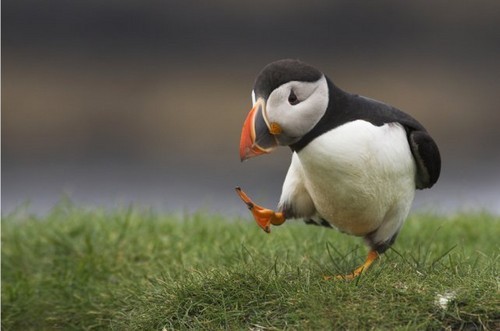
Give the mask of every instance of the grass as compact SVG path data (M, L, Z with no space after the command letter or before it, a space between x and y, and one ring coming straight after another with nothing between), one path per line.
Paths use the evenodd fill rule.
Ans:
M134 330L217 329L265 330L286 329L459 329L468 330L500 328L499 258L500 218L486 214L460 215L446 217L420 214L411 216L392 249L363 276L354 281L324 281L321 276L349 272L364 260L366 250L361 239L344 235L332 230L290 222L280 227L275 227L269 236L249 220L197 214L183 216L161 215L139 208L116 211L84 210L70 204L60 204L48 216L38 217L20 212L2 217L2 330L82 330L89 329Z

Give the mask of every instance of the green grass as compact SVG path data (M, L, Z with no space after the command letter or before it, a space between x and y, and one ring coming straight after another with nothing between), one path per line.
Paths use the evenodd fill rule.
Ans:
M49 215L39 218L22 212L2 217L2 330L56 330L108 329L117 330L229 329L257 330L304 329L500 329L499 256L500 218L485 214L449 216L414 215L408 220L393 248L364 275L354 281L324 281L322 276L349 272L364 260L366 250L361 239L344 235L332 230L290 222L265 235L251 220L207 215L200 213L184 216L163 215L139 208L118 211L84 210L69 204L60 204ZM450 296L447 305L438 305L439 295Z

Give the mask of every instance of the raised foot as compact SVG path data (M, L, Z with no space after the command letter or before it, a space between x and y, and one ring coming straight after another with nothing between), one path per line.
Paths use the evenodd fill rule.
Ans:
M356 278L366 271L377 258L378 260L379 254L374 250L370 250L366 259L364 263L359 267L355 269L352 273L344 275L328 276L323 276L324 280L329 280L333 279L340 280L352 280Z
M270 227L271 224L276 225L280 225L285 222L285 218L282 212L273 212L275 211L257 205L242 191L240 187L236 187L235 189L237 193L242 200L247 206L252 213L256 222L265 232L269 233L271 232Z

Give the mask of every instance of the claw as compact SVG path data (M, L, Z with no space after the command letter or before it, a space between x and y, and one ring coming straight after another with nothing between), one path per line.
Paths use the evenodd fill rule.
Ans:
M254 204L248 196L244 193L240 187L236 187L235 189L240 198L241 198L246 205L247 205L248 209L252 210L254 208Z
M247 206L252 213L257 224L267 233L271 233L270 226L271 224L276 225L281 225L285 220L283 213L279 212L277 213L269 209L257 205L242 191L240 187L236 187L235 189L237 193L242 200Z

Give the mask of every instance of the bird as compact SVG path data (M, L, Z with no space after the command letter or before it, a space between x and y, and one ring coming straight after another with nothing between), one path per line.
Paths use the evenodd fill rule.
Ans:
M437 181L441 171L441 159L438 146L423 125L407 113L387 104L370 98L347 92L336 86L329 77L314 67L297 59L283 59L267 64L257 76L252 89L252 107L245 120L242 128L239 150L241 161L271 152L279 146L288 146L292 151L291 162L283 183L281 195L276 211L254 203L240 187L236 187L236 192L250 210L257 224L266 232L270 232L271 225L279 226L289 219L302 219L305 223L333 228L347 234L362 237L369 249L365 262L350 273L344 275L328 276L324 278L354 279L366 271L395 241L402 226L408 215L417 189L431 188Z

